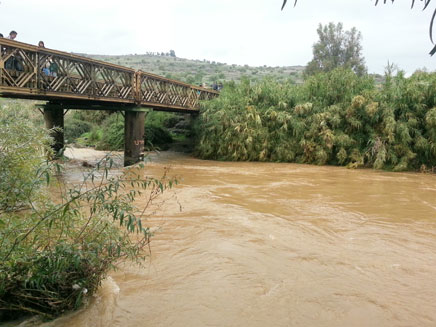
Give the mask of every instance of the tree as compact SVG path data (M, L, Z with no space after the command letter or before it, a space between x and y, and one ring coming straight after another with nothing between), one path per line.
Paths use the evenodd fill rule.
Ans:
M170 50L170 52L169 52L171 57L176 57L175 51L174 50Z
M435 9L430 22L429 34L431 42L434 44L433 37L433 26L436 16L436 7ZM422 0L420 1L424 1L424 6L423 10L425 10L428 6L430 4L431 0ZM436 53L436 45L435 45L429 54L432 56ZM287 2L287 0L283 0L283 4L281 9L283 10ZM413 8L415 3L415 0L412 0L412 3L411 8ZM379 0L375 0L375 3L376 7L379 2ZM298 0L295 0L294 5L295 6L296 5ZM386 4L387 0L383 0L383 3ZM391 1L393 4L395 0L391 0Z
M366 68L364 63L364 59L361 55L362 48L360 43L361 39L361 33L354 27L349 31L344 31L342 23L334 24L332 22L325 26L320 23L317 32L319 36L319 41L313 45L313 57L312 61L308 63L305 73L308 75L312 75L321 72L327 72L339 67L350 68L358 75L360 76L366 73Z

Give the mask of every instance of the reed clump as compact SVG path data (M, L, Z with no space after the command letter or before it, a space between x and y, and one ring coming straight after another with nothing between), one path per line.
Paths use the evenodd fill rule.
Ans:
M388 70L383 85L377 85L370 76L358 76L350 70L337 69L328 73L323 73L310 77L301 86L289 82L284 84L268 79L255 83L246 80L239 84L229 83L218 98L202 104L201 114L198 119L196 132L197 138L196 154L204 159L246 161L276 161L328 165L340 165L354 168L362 166L396 171L411 170L436 166L436 73L417 72L407 79L402 71L395 74Z

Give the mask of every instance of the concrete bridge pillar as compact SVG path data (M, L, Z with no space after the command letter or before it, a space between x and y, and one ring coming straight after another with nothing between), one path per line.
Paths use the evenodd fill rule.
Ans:
M142 160L144 148L144 134L145 112L137 111L125 111L125 116L124 141L124 166L132 165Z
M45 124L47 129L58 128L58 130L52 130L51 135L54 139L54 143L52 147L54 151L56 156L58 155L60 150L64 147L64 112L62 107L55 106L51 107L48 106L44 108L44 116Z

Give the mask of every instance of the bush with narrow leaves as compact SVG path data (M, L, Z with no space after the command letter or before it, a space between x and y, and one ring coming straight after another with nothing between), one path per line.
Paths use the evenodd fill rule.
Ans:
M0 290L0 320L28 313L53 318L67 311L79 308L85 299L94 293L107 273L123 258L139 263L147 256L144 249L149 243L151 234L150 229L144 226L142 218L148 213L147 208L136 208L135 199L141 196L149 205L176 181L165 176L159 179L144 176L144 170L137 167L124 170L121 175L111 175L112 160L106 157L99 162L94 170L88 172L81 183L68 185L61 176L62 167L55 163L46 161L45 154L49 149L50 140L47 131L37 126L33 126L30 120L21 120L24 111L12 111L2 107L0 111Z
M350 70L337 69L327 73L323 73L310 77L301 85L279 83L267 79L257 83L245 81L239 85L228 84L217 99L202 103L201 114L196 123L196 155L206 159L264 161L278 161L317 164L343 165L353 168L361 166L398 171L436 167L436 73L417 72L407 79L401 71L395 76L388 71L383 85L377 87L369 76L359 77Z

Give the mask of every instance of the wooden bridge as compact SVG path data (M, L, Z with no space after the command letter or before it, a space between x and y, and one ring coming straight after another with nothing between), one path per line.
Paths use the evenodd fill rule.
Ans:
M74 109L123 111L125 118L125 165L129 165L139 160L144 148L144 125L145 113L148 109L186 113L197 113L199 109L199 101L208 100L218 96L218 92L156 75L68 53L35 46L3 38L0 38L0 96L4 97L26 99L45 100L46 104L42 105L47 128L64 127L64 110ZM56 151L64 146L63 132L56 132L54 135Z

